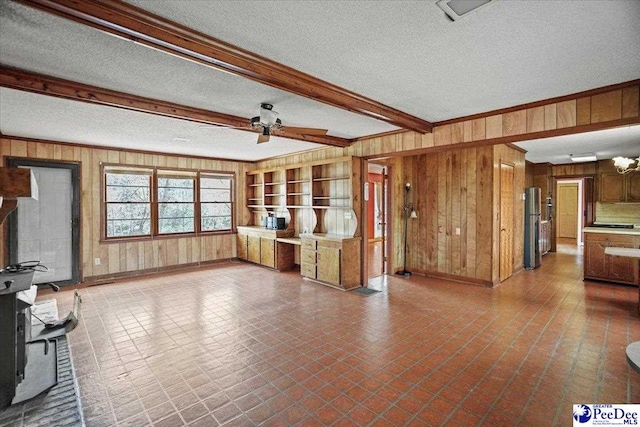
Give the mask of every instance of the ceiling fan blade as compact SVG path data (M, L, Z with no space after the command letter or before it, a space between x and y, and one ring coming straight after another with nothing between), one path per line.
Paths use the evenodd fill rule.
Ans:
M268 135L261 134L259 135L258 136L257 143L259 144L261 143L268 142L270 138L270 136Z
M326 129L309 128L303 127L299 127L283 126L282 129L283 131L293 133L304 135L314 135L323 136L327 134L328 130Z

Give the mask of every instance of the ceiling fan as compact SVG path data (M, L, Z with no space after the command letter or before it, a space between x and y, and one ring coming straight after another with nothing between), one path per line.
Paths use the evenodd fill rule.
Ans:
M256 143L263 143L269 141L271 133L281 131L303 135L313 135L322 136L326 135L327 131L326 129L322 129L299 127L283 126L281 121L278 117L278 113L273 110L273 104L263 103L260 108L260 115L252 118L250 124L251 129L262 131L258 138Z

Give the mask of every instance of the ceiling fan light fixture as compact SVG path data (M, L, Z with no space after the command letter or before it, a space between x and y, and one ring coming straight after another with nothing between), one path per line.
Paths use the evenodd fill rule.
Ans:
M278 113L272 109L274 105L270 104L262 103L260 110L260 123L264 126L270 127L276 124L277 120Z

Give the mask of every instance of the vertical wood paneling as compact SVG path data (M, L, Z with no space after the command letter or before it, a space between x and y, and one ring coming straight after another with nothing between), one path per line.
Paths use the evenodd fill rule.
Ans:
M539 132L544 130L544 121L545 115L544 106L527 109L527 133Z
M557 103L557 128L562 128L571 127L576 125L576 100L569 100L563 102Z
M490 116L486 118L486 139L498 138L503 136L503 128L502 130L503 123L502 114L497 114L499 115Z
M484 140L486 136L486 122L485 118L479 118L481 119L476 119L472 121L472 140L475 141Z
M502 126L503 136L507 136L523 134L527 132L527 110L521 110L502 114L503 122Z
M609 92L602 94L595 95L591 97L591 123L596 123L620 119L622 116L622 90L618 90Z
M583 97L576 100L576 125L586 125L591 123L591 97Z
M544 130L553 130L557 128L557 121L556 104L544 105Z
M117 150L86 147L59 143L52 143L16 140L1 137L0 144L3 156L76 162L80 164L81 253L80 260L83 278L87 278L143 270L149 271L160 267L229 258L235 256L232 235L166 239L118 243L101 243L100 221L101 173L100 163L125 163L133 165L165 166L197 168L206 164L211 166L205 169L236 172L236 224L247 224L249 213L243 206L245 172L255 167L250 164L227 161L212 161L208 159L201 159L131 152L121 152ZM95 266L94 258L100 258L100 265ZM205 241L209 242L206 250L202 250ZM212 244L215 239L219 241L218 245ZM0 250L0 257L4 257L4 252Z
M622 117L625 118L635 117L639 115L640 91L640 87L637 86L628 88L622 90Z

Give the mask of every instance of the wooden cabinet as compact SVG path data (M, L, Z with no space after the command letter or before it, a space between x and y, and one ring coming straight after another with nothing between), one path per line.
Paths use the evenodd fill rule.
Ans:
M638 284L638 260L632 258L611 256L605 254L605 247L640 248L640 236L597 233L585 233L584 254L584 279L595 279L630 284Z
M279 238L284 238L293 236L293 231L283 230L269 230L258 227L249 226L251 227L238 227L238 242L237 257L267 267L279 270L287 270L293 268L294 264L294 253L290 244L282 244L276 241Z
M636 203L640 202L640 172L634 172L627 175L627 183L628 181L627 190L627 201Z
M237 257L241 259L246 260L248 259L247 244L248 246L248 236L245 234L237 234Z
M640 172L630 172L626 174L619 174L614 167L611 160L604 160L599 162L598 185L598 201L606 203L633 202L640 202Z
M625 176L617 173L618 172L607 172L599 174L600 186L600 193L599 201L604 202L622 202L626 201L625 186Z
M321 235L301 236L301 274L305 277L336 288L347 290L357 287L361 285L360 264L360 238L345 238L341 236Z

